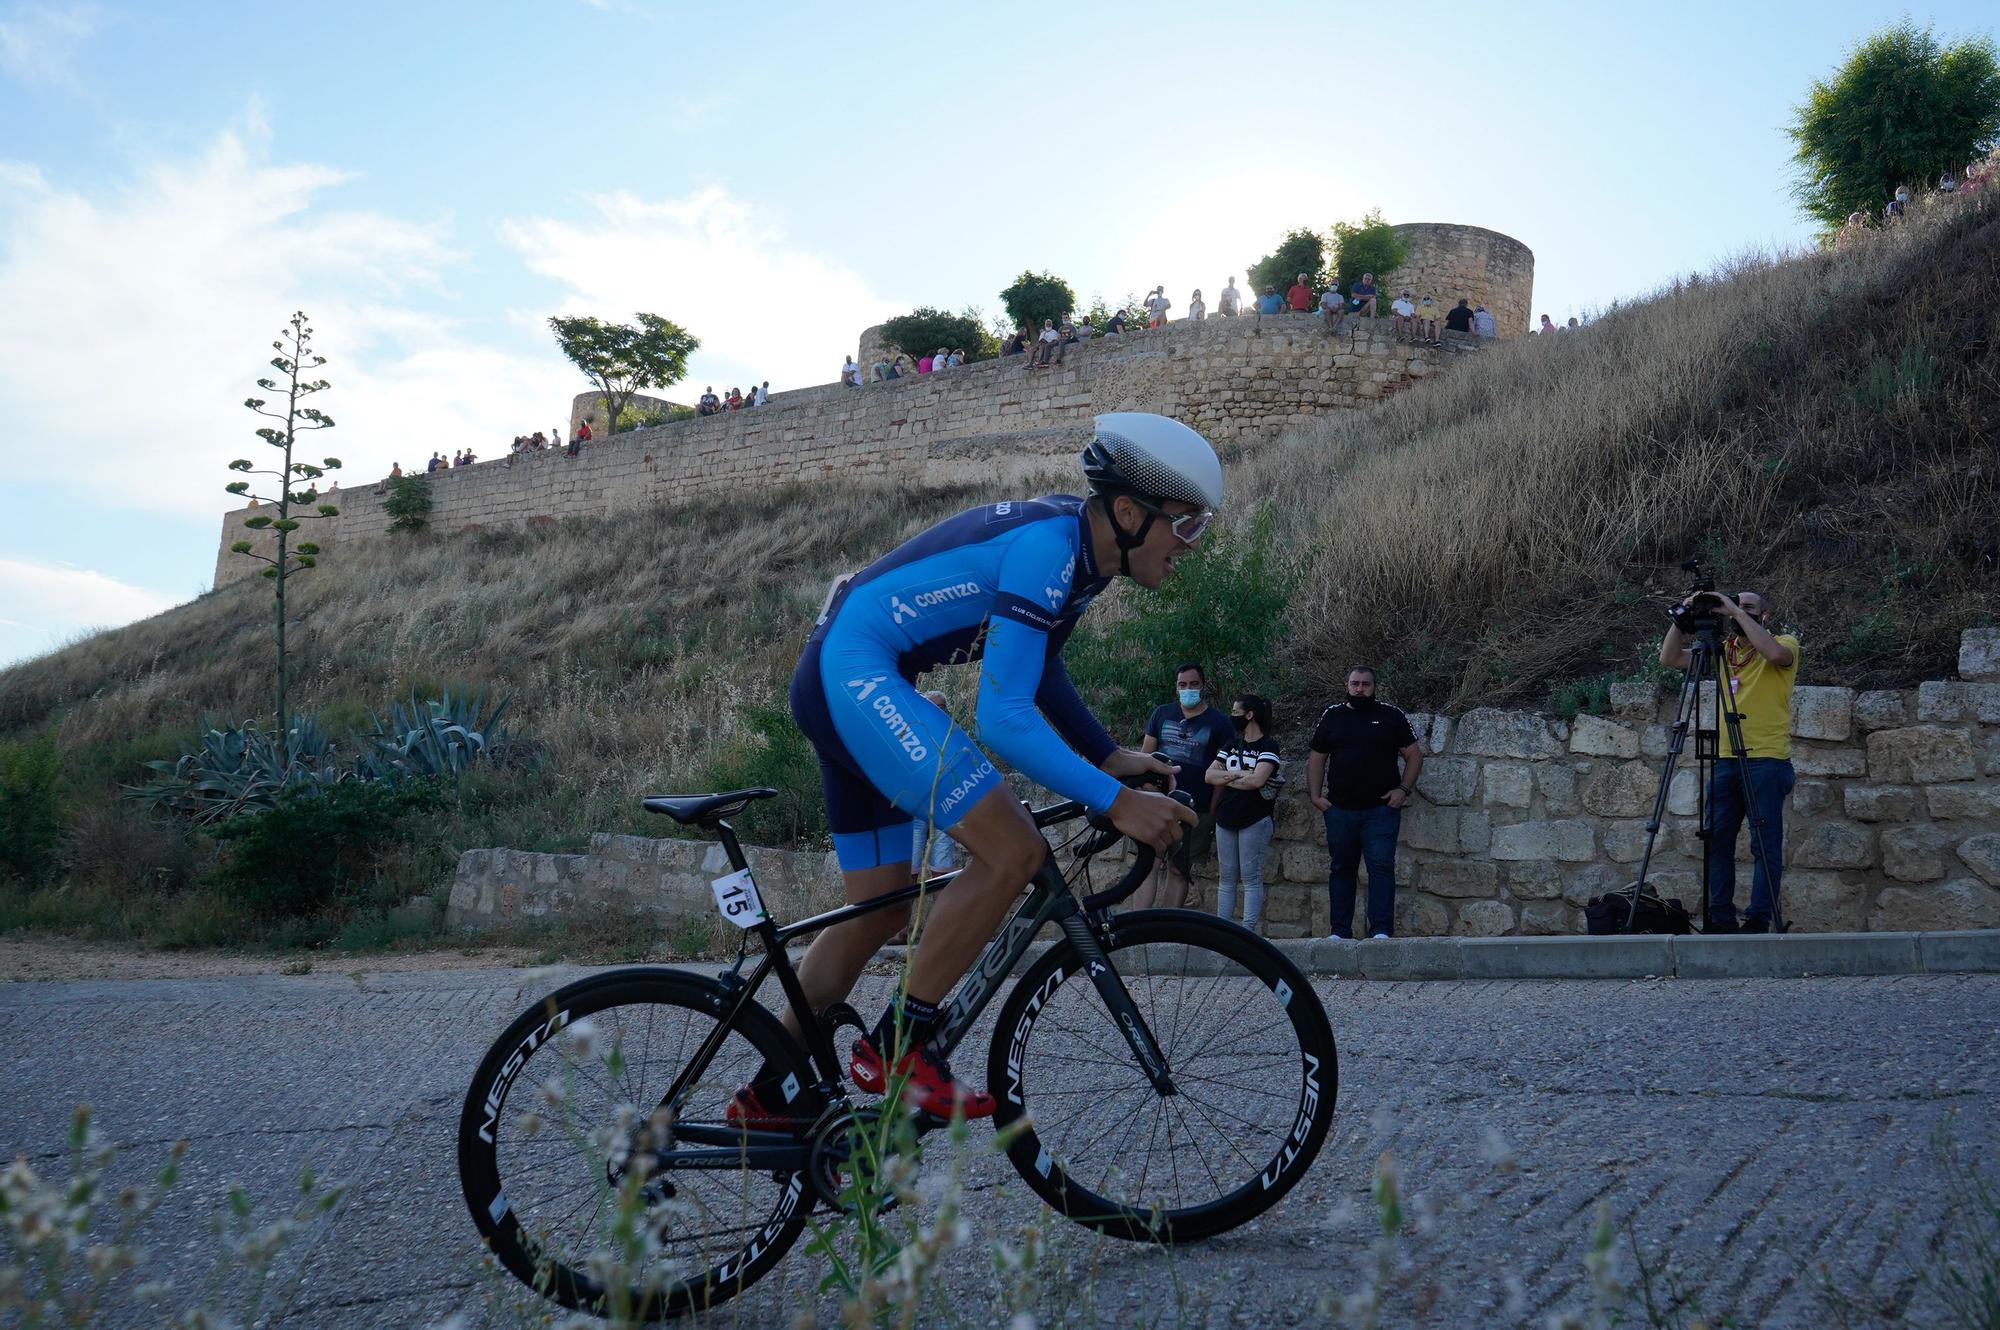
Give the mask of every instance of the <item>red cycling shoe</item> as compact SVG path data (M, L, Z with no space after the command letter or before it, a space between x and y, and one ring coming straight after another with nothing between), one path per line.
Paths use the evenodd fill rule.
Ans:
M956 1081L947 1065L923 1046L912 1050L899 1059L892 1072L885 1073L883 1060L870 1037L856 1040L849 1070L856 1085L871 1093L884 1094L890 1075L906 1077L902 1092L905 1105L941 1118L950 1118L956 1111L971 1119L991 1117L997 1104L989 1092L969 1088Z
M760 1097L753 1086L745 1084L738 1090L725 1109L725 1120L731 1125L746 1131L796 1131L802 1124L801 1119L783 1107L776 1109L768 1107Z

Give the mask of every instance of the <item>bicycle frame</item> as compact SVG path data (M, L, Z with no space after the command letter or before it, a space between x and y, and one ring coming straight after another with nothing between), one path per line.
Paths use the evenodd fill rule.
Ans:
M1176 1094L1166 1057L1109 959L1093 925L1094 912L1129 895L1149 870L1153 854L1142 846L1138 860L1115 889L1079 900L1064 880L1051 849L1030 885L1031 889L952 993L929 1045L943 1056L955 1049L1019 963L1044 925L1056 921L1077 951L1122 1036L1159 1094ZM791 940L951 888L957 871L780 927L768 917L746 930L759 938L765 951L746 980L739 973L744 957L721 976L734 1001L664 1095L659 1106L677 1117L688 1087L699 1081L744 1010L774 971L800 1029L809 1063L819 1078L815 1087L828 1105L846 1102L845 1077L827 1024L810 1007L785 946ZM684 1140L733 1148L728 1167L747 1161L781 1166L801 1148L797 1138L785 1132L709 1128L682 1122L675 1133ZM1070 801L1031 811L1037 830L1087 815L1086 808ZM725 820L714 824L732 869L746 872L749 866L734 832ZM695 1158L668 1151L678 1166L698 1165Z

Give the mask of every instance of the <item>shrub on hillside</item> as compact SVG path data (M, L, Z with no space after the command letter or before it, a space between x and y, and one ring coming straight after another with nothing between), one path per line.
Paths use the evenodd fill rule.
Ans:
M428 477L421 475L406 475L390 480L388 492L383 505L384 511L391 519L389 530L393 532L414 533L422 530L426 525L433 505Z
M311 916L336 907L350 907L371 903L395 853L413 839L422 821L445 806L441 785L432 779L393 783L349 781L330 786L301 786L287 789L271 808L223 825L214 834L230 848L219 880L227 896L258 920Z
M1407 247L1378 209L1371 209L1359 223L1337 222L1332 227L1335 251L1332 268L1342 291L1347 293L1364 272L1384 276L1401 268L1407 259Z
M882 335L887 344L919 359L939 347L965 350L968 363L997 357L1000 344L971 308L955 315L932 307L920 307L909 314L890 319L882 327Z
M1307 273L1308 283L1316 290L1324 288L1326 267L1323 237L1310 229L1301 228L1289 231L1274 251L1250 266L1246 276L1260 295L1274 290L1283 294L1293 285L1299 273Z
M13 879L28 883L42 882L56 870L56 851L62 835L60 761L54 738L46 734L25 741L0 743L0 880Z
M778 798L753 803L732 822L745 839L755 843L818 847L826 843L827 830L816 751L796 725L787 706L776 703L750 703L741 712L742 729L736 741L722 750L713 761L706 783L715 790L768 786L779 791Z

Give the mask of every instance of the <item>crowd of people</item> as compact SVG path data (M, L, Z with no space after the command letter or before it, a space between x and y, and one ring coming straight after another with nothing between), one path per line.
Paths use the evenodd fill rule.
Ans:
M891 381L912 375L925 376L961 366L967 361L963 348L940 348L913 359L906 353L891 348L865 369L865 382L876 383ZM851 357L846 357L839 379L844 386L859 387L864 383L864 369Z
M769 397L769 381L763 381L761 385L755 386L747 393L733 386L726 395L718 396L712 385L706 386L695 407L697 416L710 416L765 405Z
M2000 148L1996 148L1990 155L1969 163L1959 172L1946 171L1940 177L1930 197L1939 200L1971 196L2000 185ZM1881 226L1892 226L1907 216L1919 200L1908 184L1897 186L1883 206L1880 218ZM1836 249L1845 247L1870 229L1870 218L1866 212L1858 210L1849 214L1834 240Z

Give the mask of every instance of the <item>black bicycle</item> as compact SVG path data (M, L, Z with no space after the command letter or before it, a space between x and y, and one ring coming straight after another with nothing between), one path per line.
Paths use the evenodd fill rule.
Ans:
M740 1293L784 1257L816 1206L840 1212L852 1136L878 1110L852 1093L833 1039L840 1028L862 1022L847 1004L811 1012L784 944L809 933L949 888L956 873L783 926L769 919L728 817L775 790L753 789L708 795L646 798L644 807L716 833L734 871L713 884L719 911L746 931L734 965L714 977L659 967L618 968L567 985L521 1014L483 1057L464 1100L459 1137L460 1178L471 1214L493 1253L512 1274L564 1307L588 1311L619 1305L652 1320L701 1309ZM991 1035L987 1073L1009 1159L1032 1190L1070 1219L1117 1238L1164 1243L1194 1241L1237 1227L1274 1205L1310 1168L1330 1129L1337 1089L1337 1049L1324 1008L1299 970L1262 937L1215 916L1172 908L1111 915L1151 872L1153 851L1141 845L1115 887L1088 895L1090 862L1121 837L1073 801L1033 811L1037 828L1066 827L1018 907L953 994L930 1042L944 1056L957 1047L1050 922L1062 933L1008 990ZM773 1069L798 1131L747 1130L725 1120L725 1105L764 1063ZM632 1240L618 1193L639 1185L654 1266L643 1275L621 1273L602 1254ZM772 973L805 1035L803 1049L756 996ZM751 935L763 952L745 977Z

